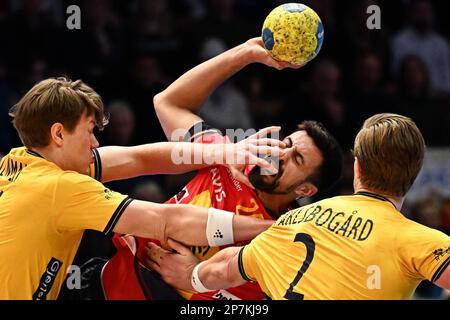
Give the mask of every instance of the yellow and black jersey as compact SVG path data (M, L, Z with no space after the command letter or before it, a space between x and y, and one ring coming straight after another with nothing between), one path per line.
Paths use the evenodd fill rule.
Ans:
M388 199L371 193L362 192L349 196L341 196L328 199L293 210L281 216L271 228L257 237L239 252L239 266L241 274L245 279L257 281L265 293L272 299L407 299L413 294L418 284L425 279L436 281L450 262L450 237L442 232L423 226L404 217Z
M131 201L127 196L111 191L94 178L101 179L101 162L98 153L94 151L95 162L91 167L92 177L71 171L63 171L55 164L46 160L38 154L24 147L13 149L0 161L0 299L56 299L60 289L73 260L85 229L92 229L107 233L111 231L120 216Z

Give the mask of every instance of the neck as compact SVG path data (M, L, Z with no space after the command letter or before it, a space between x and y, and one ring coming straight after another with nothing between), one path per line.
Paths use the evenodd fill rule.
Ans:
M404 201L404 197L397 197L388 195L362 187L355 189L355 193L360 192L366 192L376 194L382 196L392 202L398 211L400 211L402 207Z
M60 154L57 149L46 147L38 148L40 147L30 147L32 148L28 148L28 149L38 153L40 155L45 159L55 164L59 167L64 170L63 165Z
M272 218L277 218L286 212L288 208L291 203L296 198L293 198L292 194L270 194L260 190L256 189L255 191L263 204L266 208L273 212L276 216Z

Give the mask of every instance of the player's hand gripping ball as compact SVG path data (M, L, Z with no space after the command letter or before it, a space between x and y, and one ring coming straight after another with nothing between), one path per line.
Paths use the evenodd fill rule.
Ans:
M262 29L262 38L266 49L275 60L286 62L297 65L304 65L315 57L319 52L322 45L324 34L323 26L319 16L312 9L305 5L298 3L287 3L279 6L272 10L265 20Z

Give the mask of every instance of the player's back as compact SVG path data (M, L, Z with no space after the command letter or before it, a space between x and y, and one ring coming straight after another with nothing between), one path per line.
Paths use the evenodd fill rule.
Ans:
M409 220L396 210L393 204L386 199L373 194L364 193L350 196L342 196L324 200L289 212L278 219L274 226L258 237L241 252L244 274L251 279L256 279L267 294L274 299L401 299L410 297L421 280L436 278L443 266L448 263L448 256L437 260L434 251L440 248L450 248L450 238L441 232L426 227Z

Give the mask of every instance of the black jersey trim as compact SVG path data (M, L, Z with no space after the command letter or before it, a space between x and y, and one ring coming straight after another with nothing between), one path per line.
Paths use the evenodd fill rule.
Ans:
M247 281L254 281L248 277L245 272L243 264L243 251L244 247L240 249L238 257L238 263L239 271L243 279Z
M43 159L45 158L37 152L29 149L27 149L27 153L37 157L39 157Z
M119 205L116 209L108 223L103 231L105 235L109 234L113 229L120 217L123 213L127 207L134 199L130 198L131 197L126 197Z
M387 198L381 195L370 192L364 191L360 191L353 194L356 195L361 195L373 198L378 200L385 201L390 203L397 209L394 203Z
M98 181L101 181L102 175L102 168L101 159L99 153L97 149L93 149L94 161L94 179Z
M437 281L442 274L446 269L446 268L450 263L450 255L439 267L434 274L431 280L431 282L433 282Z
M185 135L183 139L184 142L193 142L198 138L204 135L211 134L218 134L223 135L221 131L208 125L206 122L202 121L193 125L188 131Z

